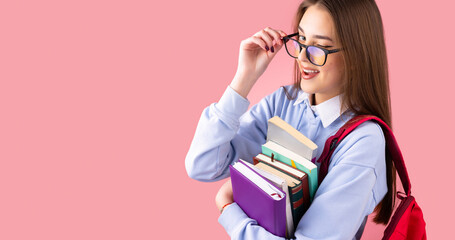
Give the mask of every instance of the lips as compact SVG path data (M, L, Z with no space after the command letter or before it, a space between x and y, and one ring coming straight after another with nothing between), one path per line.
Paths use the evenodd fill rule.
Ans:
M307 79L307 80L310 79L314 78L315 76L319 74L319 70L306 68L302 66L301 67L301 72L302 78Z

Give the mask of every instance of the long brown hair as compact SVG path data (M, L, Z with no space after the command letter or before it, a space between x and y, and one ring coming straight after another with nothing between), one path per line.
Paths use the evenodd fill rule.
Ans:
M315 5L325 8L332 17L335 27L337 36L343 49L342 53L345 71L344 82L341 92L343 93L342 106L345 106L357 115L366 114L374 115L382 119L391 129L391 112L388 73L388 67L382 20L379 10L374 0L305 0L299 6L293 24L293 32L298 32L298 26L301 19L308 7ZM389 221L395 205L396 185L396 172L390 155L386 153L387 184L388 190L385 196L375 209L374 222L385 224ZM294 90L300 89L301 75L296 61L294 71Z

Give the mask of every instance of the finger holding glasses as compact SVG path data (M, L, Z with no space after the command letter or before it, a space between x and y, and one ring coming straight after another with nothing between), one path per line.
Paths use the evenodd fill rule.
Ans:
M282 37L287 36L283 31L274 29L267 27L254 34L254 35L242 41L240 45L240 49L238 66L236 74L230 86L238 93L245 98L257 80L263 73L266 69L271 61L283 45Z
M257 44L261 46L265 51L269 51L270 50L273 54L275 51L274 46L282 46L283 43L281 38L287 35L283 31L279 30L275 30L269 27L268 27L264 29L263 29L255 34L253 35L253 39L255 39Z

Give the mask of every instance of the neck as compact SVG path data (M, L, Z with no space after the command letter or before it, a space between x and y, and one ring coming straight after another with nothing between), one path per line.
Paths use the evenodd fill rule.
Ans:
M317 105L322 103L338 95L340 93L332 94L328 95L319 93L318 94L314 93L316 94L312 94L310 98L312 106L313 105Z

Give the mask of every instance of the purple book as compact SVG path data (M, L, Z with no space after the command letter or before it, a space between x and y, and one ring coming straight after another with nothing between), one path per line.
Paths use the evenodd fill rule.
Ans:
M255 219L258 223L258 224L271 233L277 236L286 237L286 200L285 193L276 187L266 179L245 164L240 161L230 166L230 170L233 193L234 200L250 218Z

